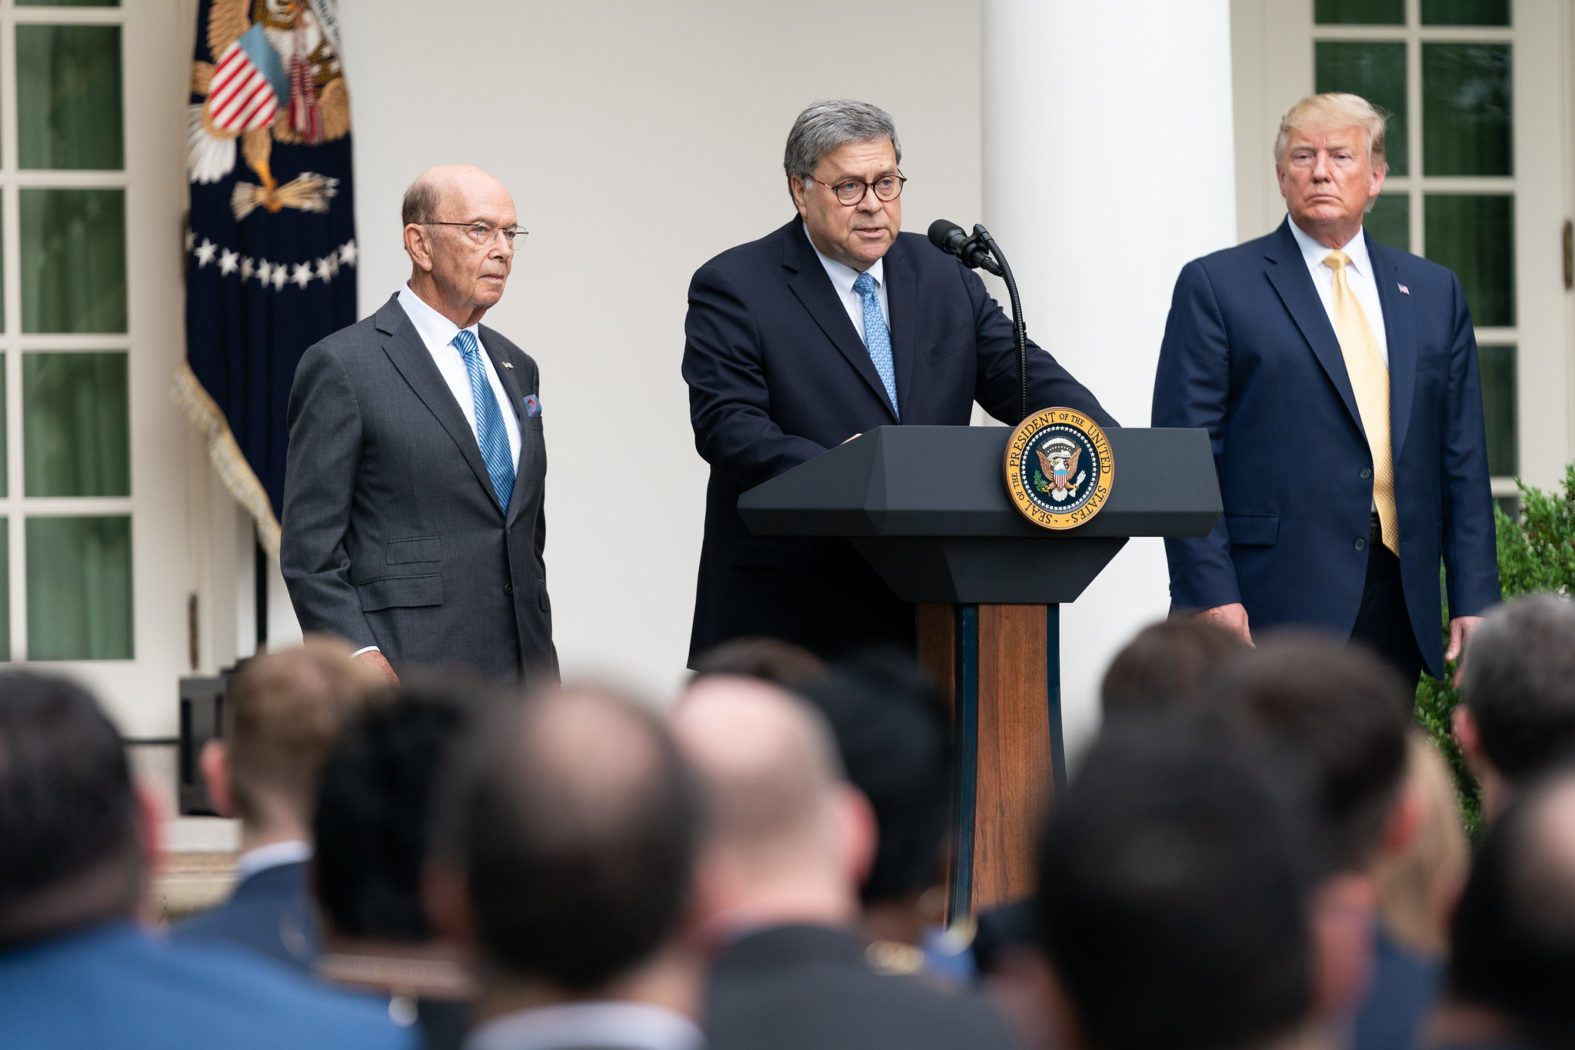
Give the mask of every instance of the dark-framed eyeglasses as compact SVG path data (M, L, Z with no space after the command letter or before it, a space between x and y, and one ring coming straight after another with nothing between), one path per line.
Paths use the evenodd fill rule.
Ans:
M453 226L462 229L467 237L479 246L489 245L500 232L511 247L518 247L523 239L528 235L528 230L519 226L501 227L488 221L458 222L450 222L435 220L422 220L421 225Z
M873 182L857 179L848 179L836 184L826 183L810 175L810 180L831 190L841 205L851 207L861 202L868 191L873 191L877 199L883 202L889 202L898 198L907 179L899 173L884 175Z

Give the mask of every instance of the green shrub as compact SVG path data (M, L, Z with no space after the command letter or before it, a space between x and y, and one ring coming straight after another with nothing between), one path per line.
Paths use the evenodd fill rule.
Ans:
M1495 505L1497 563L1504 599L1535 592L1575 593L1575 463L1567 466L1562 492L1546 493L1517 480L1521 503L1518 519L1511 518ZM1416 722L1433 736L1453 768L1468 829L1475 830L1481 815L1477 784L1468 773L1451 731L1451 711L1458 701L1457 691L1449 677L1439 680L1424 674L1417 688L1414 712ZM1443 627L1447 641L1448 607L1443 612Z

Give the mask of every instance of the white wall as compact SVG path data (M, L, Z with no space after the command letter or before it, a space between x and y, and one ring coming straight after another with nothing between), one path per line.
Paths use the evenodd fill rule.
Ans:
M516 260L506 298L487 317L540 362L549 459L547 561L556 639L566 674L611 674L662 694L679 682L685 660L703 515L705 468L694 448L680 366L687 281L700 263L729 246L764 235L792 216L780 162L785 138L796 112L818 97L853 96L878 103L894 114L904 146L906 228L922 232L936 216L980 213L979 5L955 0L872 0L854 7L817 0L780 5L717 0L594 2L341 0L353 108L362 314L380 304L409 273L399 242L399 196L416 173L433 164L466 160L492 171L510 187L530 238Z

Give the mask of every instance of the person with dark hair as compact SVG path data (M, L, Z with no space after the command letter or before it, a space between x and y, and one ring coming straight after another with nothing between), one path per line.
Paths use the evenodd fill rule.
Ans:
M875 857L875 821L868 799L845 780L833 735L824 718L801 698L759 680L713 675L696 680L676 704L671 717L675 734L703 784L708 810L708 835L699 860L699 917L715 948L704 1021L711 1050L868 1050L970 1047L980 1050L1014 1045L1003 1021L978 998L945 991L886 964L886 956L858 931L860 887Z
M1113 658L1102 680L1100 691L1101 713L1106 720L1162 714L1196 705L1202 685L1228 660L1248 647L1239 636L1218 624L1200 618L1176 617L1153 623L1139 631Z
M1453 711L1454 732L1469 767L1481 784L1483 818L1491 821L1519 787L1575 756L1575 600L1550 593L1516 598L1489 612L1473 637L1460 686L1461 704Z
M235 948L156 941L136 921L157 856L157 806L133 788L121 739L86 690L63 679L19 671L0 672L0 997L0 1044L39 1050L91 1047L95 1050L208 1050L276 1050L280 1047L331 1047L335 1050L402 1050L409 1041L382 1011L309 985L280 967Z
M1401 1050L1411 1044L1418 1025L1436 998L1441 972L1438 962L1404 948L1379 922L1376 908L1377 872L1381 861L1406 846L1416 831L1421 812L1403 788L1406 776L1409 693L1400 673L1362 646L1343 645L1331 636L1288 630L1260 639L1261 645L1226 664L1206 692L1208 701L1255 733L1285 764L1303 767L1311 781L1316 818L1330 853L1331 871L1320 886L1315 916L1320 940L1320 985L1323 1000L1352 1012L1353 1050Z
M1437 1018L1429 1045L1438 1048L1517 1047L1564 1050L1575 1036L1575 881L1575 769L1566 766L1528 787L1510 804L1485 837L1453 918L1445 1005Z
M1066 1004L1065 1014L1054 1019L1048 1043L1067 1050L1242 1050L1279 1045L1323 1045L1311 993L1310 896L1321 865L1308 808L1286 776L1269 772L1240 742L1193 723L1160 721L1112 727L1092 747L1050 816L1041 844L1039 884L1044 917L1042 937L1054 987L1049 1000Z
M801 692L824 676L827 670L825 661L802 647L779 639L758 637L746 637L729 640L711 648L694 660L692 667L696 677L715 674L742 676L772 683L796 692Z
M453 741L493 698L482 683L467 685L406 676L397 692L395 703L368 712L348 729L324 768L312 828L319 846L313 861L315 894L322 918L325 954L318 960L316 975L327 982L388 998L390 1014L403 1023L419 1024L427 1050L459 1046L465 1031L474 984L460 957L458 946L437 937L431 929L421 899L421 878L429 856L430 815L435 782Z
M174 927L174 939L220 941L252 950L307 974L320 951L318 926L306 883L313 838L309 826L321 768L345 723L384 689L383 678L365 664L352 659L350 646L337 638L309 635L300 647L261 654L247 661L233 679L223 705L221 738L209 741L200 753L200 769L217 812L239 820L241 852L236 862L237 882L229 900Z
M695 1023L704 967L698 944L687 934L702 813L696 788L665 724L639 703L607 689L564 687L499 712L472 730L450 764L451 780L439 793L428 903L435 925L476 957L481 983L468 1050L616 1047L626 1050L697 1050L703 1039Z

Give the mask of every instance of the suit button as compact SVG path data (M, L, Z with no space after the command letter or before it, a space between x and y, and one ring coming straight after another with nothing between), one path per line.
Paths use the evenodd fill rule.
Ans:
M1370 479L1372 475L1372 471L1371 468L1363 468L1360 472L1359 477L1364 480Z
M1365 550L1367 543L1367 539L1358 537L1360 538L1355 539L1353 546L1355 550L1360 551Z
M507 595L512 595L514 591L514 588L512 584L505 584L503 588L503 592Z

